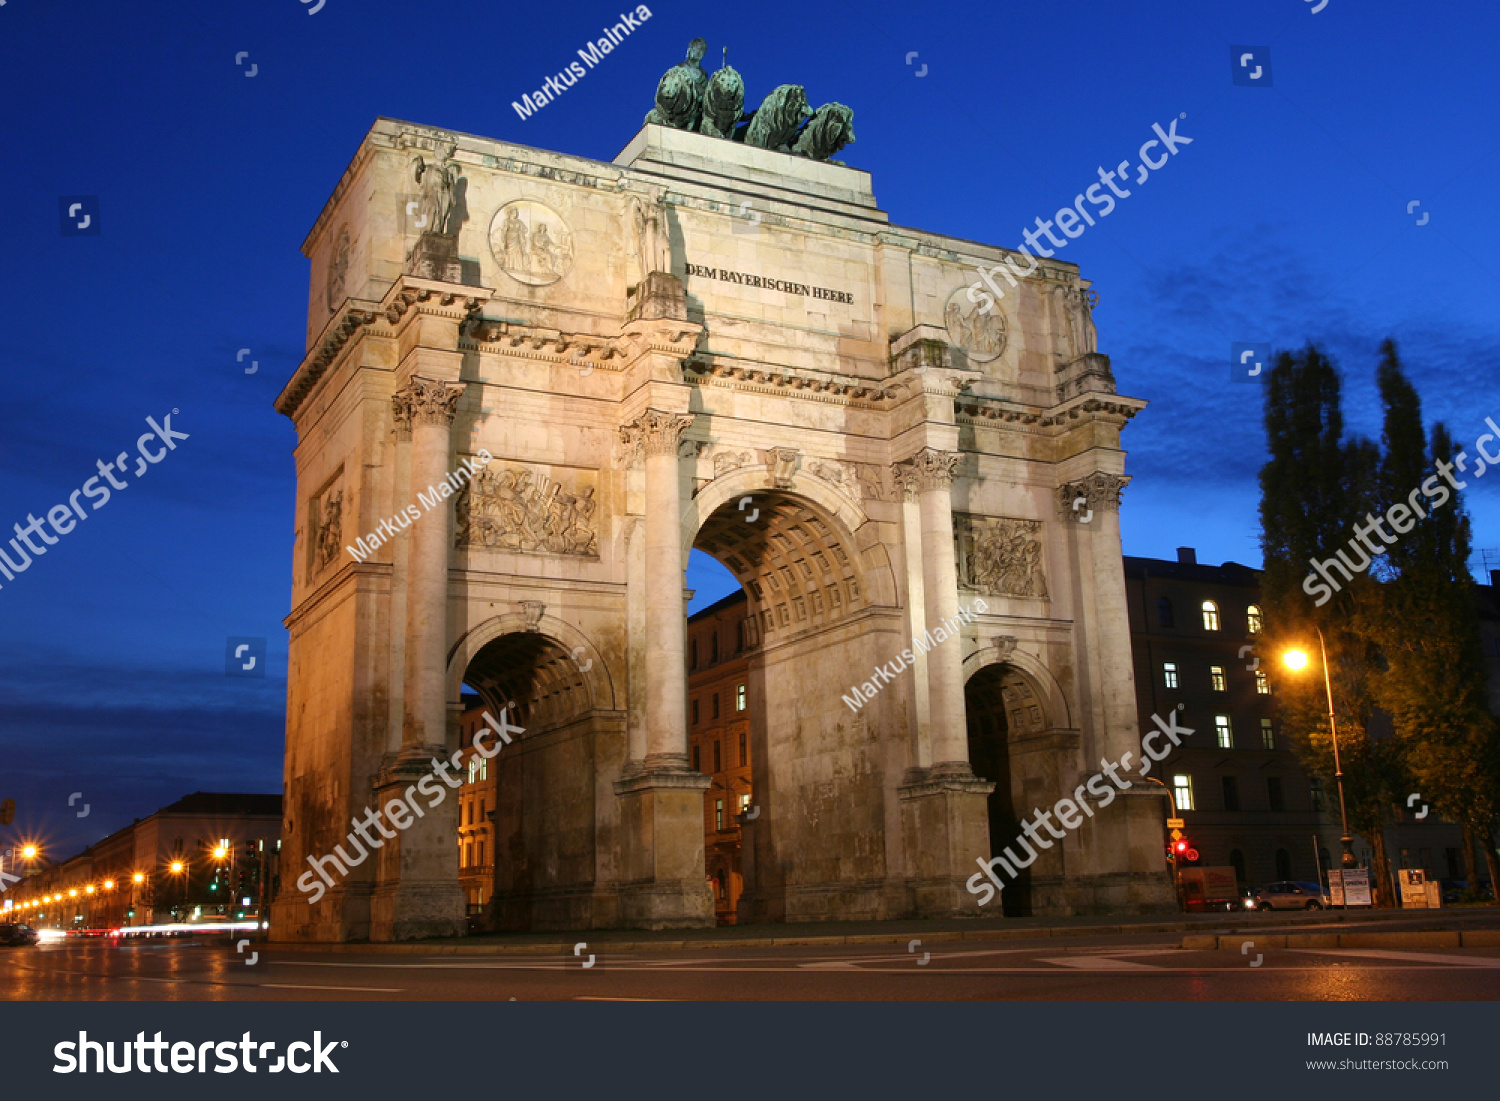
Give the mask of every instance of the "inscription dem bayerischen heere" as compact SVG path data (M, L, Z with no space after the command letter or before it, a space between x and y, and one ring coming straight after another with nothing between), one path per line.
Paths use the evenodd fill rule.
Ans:
M748 286L765 288L786 293L851 304L854 298L851 294L784 280L763 278L759 276L723 269L718 269L687 263L685 272L689 276L699 276Z

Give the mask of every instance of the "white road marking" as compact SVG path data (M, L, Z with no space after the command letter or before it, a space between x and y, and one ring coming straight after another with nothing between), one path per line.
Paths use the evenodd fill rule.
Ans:
M1156 971L1164 969L1156 966L1102 956L1093 956L1078 955L1067 957L1044 958L1039 961L1065 967L1091 971Z

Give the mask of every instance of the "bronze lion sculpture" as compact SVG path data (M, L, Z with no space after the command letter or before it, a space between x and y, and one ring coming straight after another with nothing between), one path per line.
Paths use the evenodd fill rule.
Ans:
M797 85L781 85L768 94L752 118L744 139L745 144L789 153L803 121L813 114L808 108L804 87Z
M829 103L819 107L798 138L790 151L795 154L840 165L844 162L832 160L833 155L855 139L852 123L853 111L848 106L837 103Z

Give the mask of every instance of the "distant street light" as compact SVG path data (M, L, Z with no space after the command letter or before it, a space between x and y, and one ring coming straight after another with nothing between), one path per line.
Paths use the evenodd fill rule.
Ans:
M1320 628L1315 625L1319 640L1322 659L1333 753L1335 758L1336 779L1340 803L1343 853L1341 861L1343 868L1352 869L1357 865L1352 850L1352 838L1348 827L1342 768L1340 758L1333 699L1326 652L1326 645ZM1300 671L1309 664L1309 656L1303 650L1291 649L1283 655L1284 664L1293 671Z

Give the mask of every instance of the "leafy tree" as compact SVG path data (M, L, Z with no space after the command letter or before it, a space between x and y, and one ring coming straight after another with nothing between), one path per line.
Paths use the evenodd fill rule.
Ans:
M1329 570L1340 583L1336 593L1304 585L1313 561L1327 562L1348 544L1353 528L1379 500L1380 469L1378 448L1366 439L1343 440L1340 380L1336 366L1311 344L1299 353L1281 353L1268 378L1265 417L1270 459L1261 471L1263 653L1274 656L1294 647L1308 652L1315 662L1299 675L1287 675L1272 661L1288 739L1309 769L1323 777L1328 790L1336 791L1333 745L1317 642L1320 628L1326 644L1349 828L1367 839L1374 854L1376 905L1390 905L1393 898L1383 830L1400 772L1394 748L1369 737L1374 704L1370 679L1376 646L1362 626L1370 606L1379 602L1379 585L1368 571L1351 570L1351 579Z

